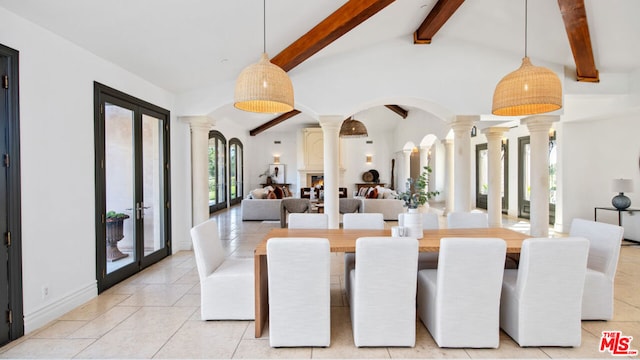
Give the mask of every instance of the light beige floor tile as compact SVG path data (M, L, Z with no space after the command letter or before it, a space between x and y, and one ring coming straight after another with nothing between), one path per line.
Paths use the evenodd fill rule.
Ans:
M116 326L140 309L140 307L116 306L95 319L90 321L83 326L79 328L68 336L70 338L93 338L97 339L113 329Z
M172 306L194 286L189 285L175 284L150 284L130 296L120 304L123 306Z
M18 359L19 358L42 358L46 359L69 358L73 357L95 341L94 339L35 339L31 338L19 344L0 354L0 358Z
M257 340L252 340L242 339L239 345L233 356L233 359L311 359L311 348L271 348L268 340L259 339Z
M439 348L424 325L419 321L417 321L416 330L416 344L414 348L388 348L392 358L426 358L430 359L449 358L470 358L465 349Z
M600 336L595 336L586 330L582 330L582 339L580 347L541 347L542 351L552 358L601 358L608 357L608 354L599 351L600 340Z
M99 316L128 298L128 295L114 294L103 294L62 316L59 320L92 320Z
M507 335L501 331L499 348L495 349L464 349L471 358L490 358L497 359L499 358L504 359L527 358L544 359L549 358L540 348L530 347L523 348L521 347Z
M197 294L186 294L180 298L173 306L182 306L195 307L199 307L201 304L201 296Z
M178 330L192 314L193 309L178 307L146 307L141 309L92 344L77 356L81 358L152 358Z
M47 338L51 339L60 338L65 338L74 332L88 323L88 321L78 321L60 320L55 322L38 332L33 335L32 338L39 338L43 339Z
M249 322L245 321L187 321L171 338L153 358L190 358L194 359L213 358L228 359L232 357L244 333L247 329Z

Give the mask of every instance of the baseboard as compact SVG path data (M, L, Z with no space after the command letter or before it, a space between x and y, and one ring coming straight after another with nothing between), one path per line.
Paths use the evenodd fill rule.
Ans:
M30 313L24 315L24 321L25 335L41 327L83 304L97 296L97 281L93 281L78 290L65 296Z

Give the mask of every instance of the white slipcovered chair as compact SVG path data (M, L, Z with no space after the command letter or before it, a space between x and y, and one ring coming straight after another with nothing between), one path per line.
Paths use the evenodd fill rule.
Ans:
M570 236L577 236L587 238L590 243L582 306L582 320L612 320L614 310L614 282L624 230L621 226L580 219L573 219L570 230Z
M255 320L254 294L254 262L252 258L225 258L225 253L218 235L218 227L215 220L208 220L190 229L194 250L195 258L200 280L201 294L201 320Z
M352 288L350 300L351 314L354 342L357 347L368 346L414 346L416 333L416 305L416 282L418 251L418 242L415 238L371 237L364 237L356 240L356 266L349 274Z
M288 229L328 229L328 215L323 213L290 213L288 220Z
M579 237L569 238L540 238L526 239L522 246L519 269L515 270L505 270L502 292L500 318L501 328L521 346L581 346L581 307L589 244L587 239Z
M488 228L488 217L486 213L476 212L451 212L447 214L447 227L451 229L458 228Z
M343 229L384 229L385 224L383 214L379 213L348 213L343 215ZM355 265L355 255L352 253L345 253L344 257L345 279L345 290L349 298L350 296L350 292L351 290L349 274Z
M269 299L269 330L270 346L275 347L318 346L326 347L330 345L330 247L328 239L318 238L270 238L267 243L268 283Z
M421 252L419 255L418 268L419 270L426 269L433 269L437 268L438 258L438 252ZM439 221L437 213L421 213L422 217L422 222L423 230L432 230L439 229ZM398 226L404 226L404 217L405 213L398 213Z
M429 331L439 347L497 348L499 344L499 317L500 297L506 251L506 244L504 240L495 238L442 238L440 244L439 261L437 270L419 270L418 275L418 313L421 320Z

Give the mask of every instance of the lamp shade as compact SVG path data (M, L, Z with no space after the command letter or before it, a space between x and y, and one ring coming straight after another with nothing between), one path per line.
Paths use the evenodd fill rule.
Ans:
M612 182L612 191L618 193L633 192L633 183L631 179L613 179Z
M532 65L530 59L525 56L522 61L521 67L515 71L508 74L498 83L494 92L492 111L493 115L510 116L516 116L538 114L557 110L562 107L562 85L557 75L549 69Z
M293 110L294 104L293 86L291 81L286 72L279 67L271 63L266 53L263 53L259 62L248 66L241 72L236 81L234 97L234 106L241 110L259 113L283 113Z
M357 120L353 119L348 119L343 121L340 131L339 136L341 137L348 138L367 137L368 133L366 128L363 123Z

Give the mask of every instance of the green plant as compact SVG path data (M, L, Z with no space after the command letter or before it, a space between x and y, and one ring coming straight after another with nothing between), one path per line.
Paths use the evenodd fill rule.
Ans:
M106 215L106 218L109 219L125 219L129 218L129 216L123 213L118 213L114 211L108 211Z
M430 192L426 190L429 184L429 176L432 170L429 166L424 166L424 170L417 179L407 178L405 191L398 194L396 198L404 201L404 205L410 209L416 209L420 206L424 205L428 200L439 194L438 190Z

